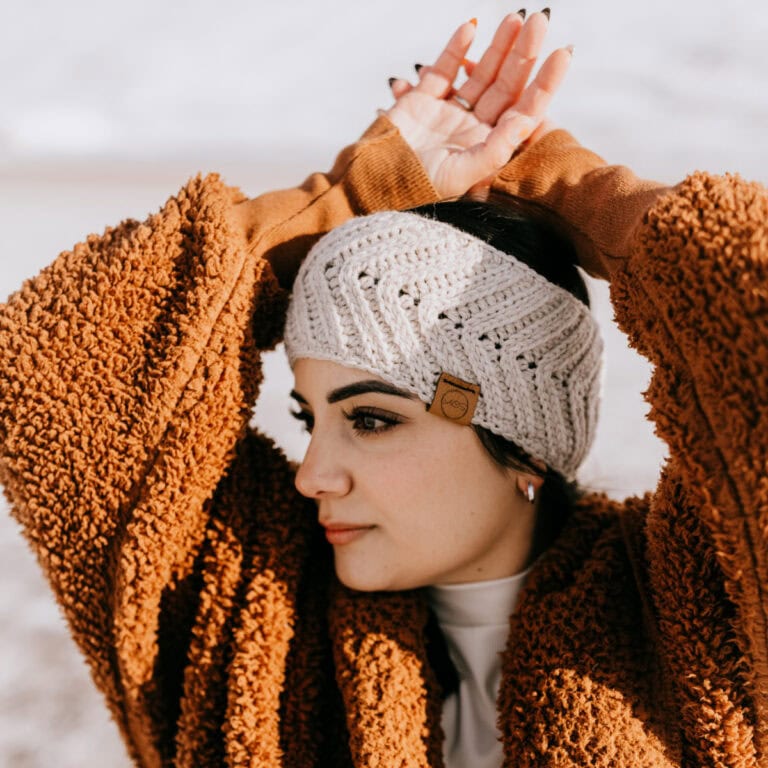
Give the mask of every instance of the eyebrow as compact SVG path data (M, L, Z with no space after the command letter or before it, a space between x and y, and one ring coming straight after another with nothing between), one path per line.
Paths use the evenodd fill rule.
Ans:
M409 392L382 381L374 380L364 380L340 387L331 391L327 397L327 403L332 404L337 403L351 397L369 393L376 393L400 397L413 400L417 397ZM292 398L303 404L308 405L307 400L294 389L290 393Z
M395 396L410 399L416 399L414 395L404 390L382 381L374 380L367 380L356 382L336 389L329 393L327 400L330 405L354 396L370 393L376 393Z

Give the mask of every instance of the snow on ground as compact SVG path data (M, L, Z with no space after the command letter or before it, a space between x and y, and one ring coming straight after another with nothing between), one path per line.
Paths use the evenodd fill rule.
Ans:
M250 194L296 182L309 170L329 166L334 150L358 134L388 99L386 80L389 75L410 75L413 62L428 62L453 26L470 15L480 17L480 40L487 40L495 22L511 8L493 0L424 0L419 3L391 0L385 5L322 0L257 5L231 0L212 5L201 1L159 3L143 0L125 4L79 0L64 4L41 0L0 12L0 235L0 295L6 295L73 242L126 216L143 217L198 170L218 170ZM672 183L691 169L734 170L768 183L768 85L763 60L768 30L768 9L739 0L725 6L682 0L672 4L654 0L629 5L585 0L552 0L552 44L576 43L574 66L553 113L557 120L610 160L632 165L639 173ZM127 765L124 751L14 522L2 513L0 529L0 766L80 768ZM605 286L595 285L595 308L606 334L608 372L600 433L583 480L618 496L651 488L664 452L645 422L641 396L649 371L611 324ZM286 415L289 374L278 355L268 361L267 383L255 418L298 457L304 440Z

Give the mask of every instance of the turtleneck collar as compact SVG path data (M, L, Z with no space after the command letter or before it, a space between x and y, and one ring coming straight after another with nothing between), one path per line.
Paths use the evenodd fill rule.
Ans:
M433 586L428 588L428 599L441 627L475 627L507 625L509 616L514 610L519 595L530 569L512 576L493 580L451 585Z

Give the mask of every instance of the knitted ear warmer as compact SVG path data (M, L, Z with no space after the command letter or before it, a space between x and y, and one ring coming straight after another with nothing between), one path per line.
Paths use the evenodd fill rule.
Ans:
M371 373L432 403L443 372L470 384L479 385L480 394L471 421L517 443L525 452L572 479L593 440L597 417L602 349L598 328L587 307L563 289L555 285L513 257L449 225L411 213L387 212L354 219L328 233L311 249L296 278L285 330L285 345L291 367L299 357L327 360Z

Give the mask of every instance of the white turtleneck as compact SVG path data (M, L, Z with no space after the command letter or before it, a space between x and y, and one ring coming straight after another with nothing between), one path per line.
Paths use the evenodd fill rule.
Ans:
M514 610L528 571L501 579L465 584L429 587L429 600L446 640L449 653L459 677L459 689L443 702L442 724L445 735L444 758L446 768L500 768L503 760L502 746L496 726L497 716L496 702L501 680L501 654L506 645L509 629L509 617Z

